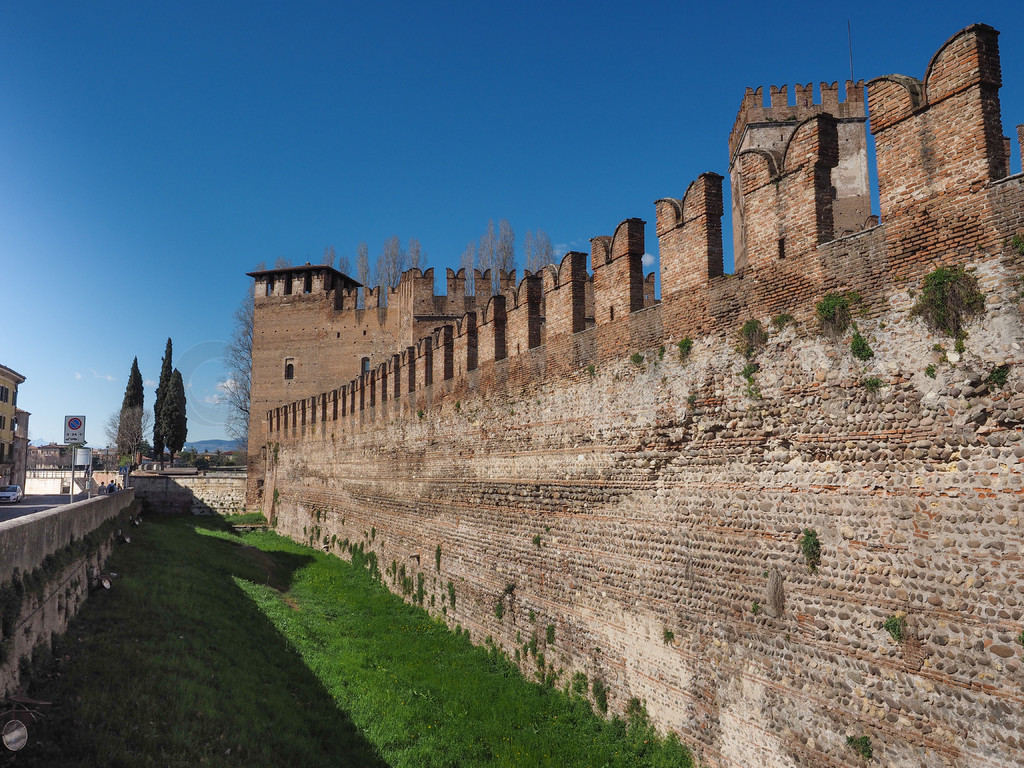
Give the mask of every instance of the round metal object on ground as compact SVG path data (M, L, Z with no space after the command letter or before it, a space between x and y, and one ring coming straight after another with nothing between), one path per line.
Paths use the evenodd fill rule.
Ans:
M7 722L3 727L2 736L4 746L11 751L17 751L23 748L27 744L28 738L28 731L24 723L16 719Z

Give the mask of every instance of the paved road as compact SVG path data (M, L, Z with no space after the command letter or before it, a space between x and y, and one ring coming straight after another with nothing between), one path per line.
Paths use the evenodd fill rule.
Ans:
M17 503L13 504L5 503L0 505L0 522L47 510L57 506L69 503L69 494L62 494L58 495L33 495L27 496ZM78 501L87 499L87 494L83 492L76 495L73 500Z

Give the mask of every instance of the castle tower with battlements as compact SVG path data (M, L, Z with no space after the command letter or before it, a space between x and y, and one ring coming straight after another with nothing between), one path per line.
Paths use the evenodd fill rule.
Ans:
M757 152L779 164L801 123L825 113L837 119L838 162L829 173L827 193L832 197L833 234L839 236L859 231L872 224L868 172L866 116L863 81L847 81L845 87L846 99L840 102L838 82L820 84L820 99L815 102L811 83L795 86L795 103L789 104L788 86L770 86L770 106L764 106L762 88L747 88L729 139L729 168L731 181L735 272L742 273L748 266L747 200L743 188L739 166L743 152ZM775 235L783 254L787 232L782 227Z

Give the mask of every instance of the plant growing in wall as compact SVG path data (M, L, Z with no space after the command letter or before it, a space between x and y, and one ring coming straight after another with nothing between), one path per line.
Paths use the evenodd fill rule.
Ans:
M440 545L437 545L435 552L435 560L436 570L439 572L441 568L441 559L442 551Z
M630 359L633 364L638 367L642 367L644 363L645 359L643 354L637 352L632 355Z
M993 369L987 378L987 381L991 384L997 387L1003 387L1007 381L1010 368L1009 364L1004 364Z
M588 689L588 682L587 675L581 671L577 671L572 675L571 682L571 691L574 696L585 697Z
M792 315L788 313L783 313L776 316L772 319L772 323L776 330L782 330L787 325L795 321Z
M820 564L821 558L821 546L816 529L806 528L800 540L800 546L801 552L809 568L810 572L814 573Z
M872 358L874 354L866 339L855 329L851 343L851 351L855 358L863 361Z
M872 759L873 751L871 746L870 737L863 735L858 737L848 736L845 743L858 754L866 760Z
M663 631L663 640L664 644L671 644L674 640L674 632L666 627Z
M823 333L836 340L843 335L852 322L851 306L860 302L860 296L856 292L828 293L816 306L816 314L821 324Z
M592 691L597 708L601 713L606 714L608 709L608 689L604 682L598 678L593 681L592 687Z
M937 374L936 367L934 364L929 364L924 371L925 375L930 378L935 379Z
M870 393L875 394L881 389L882 381L879 377L867 377L862 379L860 383L863 388Z
M756 319L752 319L745 322L741 327L740 332L741 342L739 351L747 358L752 357L767 341L767 335L760 321Z
M963 326L968 319L984 312L985 298L979 289L977 277L961 265L950 267L940 267L925 276L922 283L921 292L910 312L911 316L920 316L931 329L952 338L962 341L966 336Z
M691 337L686 337L681 340L677 344L680 360L685 361L691 353L693 345L693 341Z
M906 634L906 618L905 614L901 612L888 616L883 623L883 627L890 635L895 642L901 643L905 640Z
M759 365L754 362L750 362L741 370L741 375L747 382L747 386L745 392L747 396L753 399L761 399L761 394L754 380L754 375L759 369Z
M546 642L549 644L553 644L555 640L555 624L550 624L546 626Z

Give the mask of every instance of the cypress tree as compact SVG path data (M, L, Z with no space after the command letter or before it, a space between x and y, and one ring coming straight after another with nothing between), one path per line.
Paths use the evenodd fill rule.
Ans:
M142 377L138 366L137 357L134 357L128 382L125 393L122 406L122 411L129 408L143 406L144 396L144 390Z
M186 399L181 373L174 368L166 395L162 405L161 420L164 426L163 436L166 446L170 453L170 459L172 463L175 453L181 450L187 437Z
M133 361L120 413L118 425L117 448L119 456L128 456L129 463L134 463L134 453L142 439L142 422L144 395L143 381L138 367L137 356Z
M162 417L162 413L169 390L172 376L172 340L168 338L162 363L161 372L156 393L156 400L154 406L154 426L153 437L154 459L162 462L162 458L166 444L166 436L167 432Z

